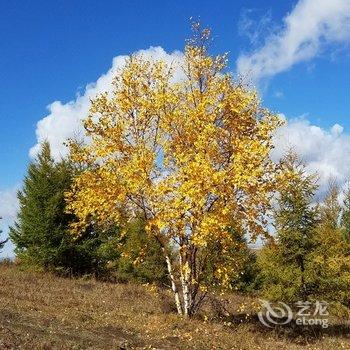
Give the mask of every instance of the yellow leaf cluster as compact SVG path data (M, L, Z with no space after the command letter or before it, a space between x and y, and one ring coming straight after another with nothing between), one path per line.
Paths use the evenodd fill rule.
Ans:
M203 47L189 43L186 47L182 67L184 79L174 83L174 68L163 61L151 61L139 56L131 56L115 77L113 93L102 94L92 101L89 116L84 120L85 131L91 142L81 147L71 146L71 155L74 160L85 165L84 171L75 179L72 190L67 196L70 211L75 213L80 221L76 226L81 228L91 220L112 221L120 223L137 215L142 215L146 221L148 231L164 239L172 239L177 243L205 247L209 242L219 240L228 246L235 243L230 241L227 229L233 225L246 228L253 236L264 232L265 216L278 181L278 168L269 157L272 146L272 135L282 121L262 107L256 93L235 82L225 70L227 60L226 56L211 57ZM221 267L219 273L224 280L228 276L227 267Z

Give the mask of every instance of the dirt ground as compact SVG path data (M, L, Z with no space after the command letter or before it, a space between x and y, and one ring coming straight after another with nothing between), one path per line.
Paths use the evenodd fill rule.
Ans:
M255 300L237 295L225 295L210 299L201 315L195 320L184 320L175 313L171 295L166 291L155 286L128 285L105 283L93 280L59 278L48 274L20 271L17 267L0 265L0 350L7 349L95 349L216 349L267 350L284 349L288 350L307 349L323 349L327 350L350 349L350 333L349 320L336 320L327 329L284 326L268 329L260 324L253 310L243 305L253 305ZM219 308L225 304L225 314Z

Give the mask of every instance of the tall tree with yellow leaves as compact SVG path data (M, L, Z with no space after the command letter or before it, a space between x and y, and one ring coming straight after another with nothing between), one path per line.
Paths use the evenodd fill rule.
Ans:
M67 196L69 207L80 219L76 225L77 233L92 220L124 222L142 214L148 234L154 236L161 243L178 312L188 317L192 316L205 296L207 287L203 281L203 273L206 263L205 247L219 241L217 255L227 256L234 245L241 244L235 240L229 229L246 230L254 237L265 232L267 211L270 207L271 196L277 184L277 165L268 157L272 148L272 135L282 121L262 107L256 93L235 82L230 74L225 71L227 60L226 55L213 57L208 54L209 29L201 30L196 23L194 38L188 42L185 48L183 62L175 67L160 61L147 60L139 56L130 56L114 80L114 92L100 95L91 102L90 114L84 121L85 131L91 142L82 147L72 144L71 153L74 160L87 163L86 170L75 179L73 189ZM235 265L219 258L214 271L223 286L229 285ZM182 81L174 81L174 69L183 73Z

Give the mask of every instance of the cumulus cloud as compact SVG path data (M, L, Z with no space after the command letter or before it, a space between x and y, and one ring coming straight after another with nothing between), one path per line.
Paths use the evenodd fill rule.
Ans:
M274 152L274 158L279 158L288 149L292 147L300 154L308 165L309 171L317 171L320 175L320 182L321 188L325 188L330 177L338 179L342 183L350 178L350 166L344 161L350 152L350 135L343 132L343 127L337 124L328 130L324 129L312 124L305 118L293 119L277 132L275 139L276 148ZM77 96L75 100L65 103L58 100L49 105L49 114L38 122L36 131L37 137L37 144L29 150L32 157L36 155L42 141L48 140L51 145L53 156L57 159L67 153L63 142L76 135L83 135L81 120L87 116L91 98L104 91L111 91L111 82L117 70L123 66L127 56L118 56L113 59L112 68L94 83L88 84L83 94ZM162 59L169 63L178 63L182 61L183 54L177 51L169 54L159 47L153 47L149 49L136 52L152 59ZM0 200L0 216L13 217L16 211L15 189L2 193ZM178 70L175 79L181 79L181 74ZM278 93L278 97L283 97L282 93Z
M272 33L268 33L263 45L252 53L240 55L237 60L237 70L241 75L249 77L255 83L264 78L268 78L287 70L297 63L310 60L319 54L328 45L334 43L340 43L342 44L350 42L350 0L299 0L294 8L283 20L283 24L276 30ZM252 24L245 19L245 23Z
M343 132L343 128L340 124L335 124L328 130L312 124L304 117L290 120L288 124L279 129L275 137L275 149L273 153L273 158L278 159L290 148L294 149L302 158L306 164L309 172L317 172L319 175L320 193L325 193L330 179L335 179L341 186L347 182L350 178L350 163L345 161L350 153L350 135Z
M4 221L9 222L13 221L16 216L18 208L18 203L17 194L18 188L15 187L1 191L0 192L0 216Z
M63 143L69 138L77 136L82 138L83 134L81 120L87 116L90 104L90 99L102 92L106 92L110 91L112 87L111 83L113 78L118 70L124 66L127 56L121 55L114 58L112 66L109 71L101 76L95 83L91 83L87 85L83 94L77 96L75 100L64 103L61 101L55 101L48 106L49 114L42 119L37 124L36 131L37 143L30 150L30 156L34 158L40 148L40 143L46 140L50 143L53 157L56 159L66 155L67 150ZM136 52L135 54L154 60L163 60L170 64L178 64L182 59L183 55L180 51L175 51L171 53L167 53L160 47L150 47L149 49ZM176 69L174 79L180 79L181 72Z

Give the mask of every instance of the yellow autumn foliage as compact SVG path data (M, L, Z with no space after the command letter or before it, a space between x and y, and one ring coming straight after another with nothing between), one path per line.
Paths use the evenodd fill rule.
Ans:
M232 78L231 74L226 71L227 59L226 55L212 57L208 54L206 43L209 33L206 29L196 40L190 41L185 48L181 68L184 78L179 81L174 80L174 67L162 61L152 61L136 55L127 58L124 67L115 75L113 92L101 94L92 101L89 115L84 122L86 134L90 140L86 145L78 147L72 142L71 155L74 160L86 165L86 169L76 178L71 192L67 194L70 211L75 213L79 219L78 228L88 225L90 220L113 221L121 224L136 215L142 215L147 223L147 230L156 236L166 245L174 242L180 247L179 254L183 254L183 263L192 280L200 281L194 266L188 265L188 252L195 248L205 247L210 242L220 241L229 246L236 243L229 238L228 227L243 227L254 237L265 233L267 212L270 208L272 196L278 181L278 167L270 158L273 133L282 122L280 118L262 107L257 94ZM218 272L224 282L228 280L228 266L221 266Z

